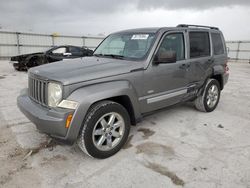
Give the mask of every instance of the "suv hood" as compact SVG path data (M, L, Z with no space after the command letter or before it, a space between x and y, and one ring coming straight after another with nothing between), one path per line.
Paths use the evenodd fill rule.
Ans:
M44 79L52 80L61 82L64 85L74 84L75 83L88 81L97 79L107 77L128 73L135 69L142 68L144 63L140 62L130 61L117 59L107 58L102 58L91 56L93 57L87 57L70 60L66 60L40 66L29 69L29 73Z

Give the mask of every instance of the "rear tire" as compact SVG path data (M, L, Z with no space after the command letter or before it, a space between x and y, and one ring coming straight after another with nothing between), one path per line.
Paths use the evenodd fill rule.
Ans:
M121 105L117 103L110 101L102 101L93 105L90 109L86 116L81 130L77 141L78 145L82 151L92 157L102 159L107 158L113 155L119 151L126 142L129 134L130 128L130 120L129 115L126 109Z
M194 102L196 109L198 109L200 111L207 112L211 112L217 107L220 97L220 85L218 81L214 79L209 79L206 84L205 89L201 95L196 98L196 100Z

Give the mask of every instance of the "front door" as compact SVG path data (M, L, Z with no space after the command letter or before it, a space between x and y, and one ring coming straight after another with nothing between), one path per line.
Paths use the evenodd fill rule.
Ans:
M144 91L143 89L144 96L139 98L141 105L142 112L146 112L162 108L179 102L187 92L188 78L187 79L190 64L185 61L186 57L185 33L181 32L174 33L168 33L164 35L157 50L154 56L157 56L161 53L170 54L176 54L176 61L165 63L164 62L158 63L156 62L155 58L149 66L144 72Z

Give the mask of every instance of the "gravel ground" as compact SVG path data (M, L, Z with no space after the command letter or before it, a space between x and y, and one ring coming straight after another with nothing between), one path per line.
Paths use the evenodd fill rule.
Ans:
M128 142L121 151L114 156L104 160L99 160L88 157L79 150L77 146L68 146L57 143L46 136L38 132L35 127L18 109L16 105L16 98L22 88L27 87L27 73L15 71L7 61L0 61L0 167L0 187L38 187L67 187L71 188L88 187L122 187L146 187L169 188L175 187L198 188L250 188L250 64L230 63L230 79L222 93L220 102L216 110L211 113L204 113L196 111L191 104L175 106L155 113L145 118L143 122L132 128Z

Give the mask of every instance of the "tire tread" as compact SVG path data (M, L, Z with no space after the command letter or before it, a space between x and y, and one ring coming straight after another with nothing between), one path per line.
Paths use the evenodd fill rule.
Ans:
M108 106L109 105L113 105L115 104L120 106L123 107L118 103L112 101L104 100L106 101L101 101L97 103L90 107L90 109L86 116L84 122L83 120L83 125L78 138L77 141L77 143L79 147L83 152L89 156L94 158L87 150L86 145L84 139L88 123L92 119L96 112L102 108L104 108Z
M203 112L208 112L206 108L204 103L204 99L206 94L206 90L208 86L211 82L219 82L215 79L208 79L207 84L206 82L205 88L201 95L196 98L194 102L196 109ZM219 87L218 89L220 89Z

